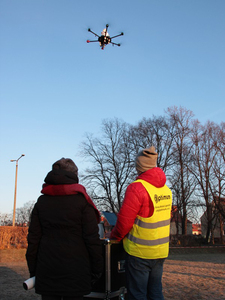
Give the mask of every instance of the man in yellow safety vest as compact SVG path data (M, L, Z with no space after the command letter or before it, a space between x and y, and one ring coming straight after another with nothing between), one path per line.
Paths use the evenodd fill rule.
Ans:
M137 179L127 187L124 200L121 208L118 214L116 224L111 233L110 239L123 240L123 244L124 248L127 253L125 268L126 268L126 273L128 297L129 300L163 300L162 285L163 261L168 257L169 249L170 224L172 200L172 192L166 185L166 176L162 169L157 167L157 159L158 155L153 146L149 148L141 150L136 157L135 164L138 175Z

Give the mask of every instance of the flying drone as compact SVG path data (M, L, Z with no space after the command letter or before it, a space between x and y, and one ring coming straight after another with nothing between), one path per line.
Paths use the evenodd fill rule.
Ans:
M95 36L99 38L96 40L87 40L87 43L95 42L99 42L101 49L104 50L105 46L111 43L112 45L121 46L119 45L121 44L112 42L112 38L113 39L120 36L124 35L124 33L122 32L119 34L115 36L111 37L109 36L108 29L109 26L110 25L106 24L106 29L105 27L101 33L101 36L100 36L94 32L89 28L88 27L88 31L95 35Z

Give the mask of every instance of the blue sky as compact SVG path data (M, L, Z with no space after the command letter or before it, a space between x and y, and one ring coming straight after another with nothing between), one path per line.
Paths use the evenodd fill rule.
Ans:
M62 157L71 157L82 172L86 166L79 155L79 146L84 139L85 133L100 134L102 119L116 117L134 125L144 117L162 115L169 106L182 106L193 111L196 117L203 123L209 120L219 123L224 120L225 108L225 0L139 0L108 1L96 0L0 0L0 6L0 152L0 213L11 213L13 208L15 176L15 163L11 163L10 159L17 159L23 152L25 156L19 162L17 198L17 207L22 207L26 202L36 200L39 195L43 181L53 162ZM97 44L87 44L86 40L94 37L87 31L89 27L99 35L107 22L109 26L109 34L113 36L123 31L125 36L115 39L123 45L119 47L108 45L103 52Z

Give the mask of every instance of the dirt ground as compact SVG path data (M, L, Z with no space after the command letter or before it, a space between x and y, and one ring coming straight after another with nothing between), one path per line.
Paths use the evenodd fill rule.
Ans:
M225 298L225 253L219 253L197 254L191 253L193 254L178 254L170 255L166 261L164 266L163 281L164 296L165 300L169 299L178 300L224 300Z
M225 300L225 252L205 253L194 252L190 253L185 253L185 251L174 252L172 251L165 263L163 277L163 287L165 300L171 299L176 300ZM39 295L35 294L34 289L27 291L24 290L22 286L23 281L29 277L24 256L25 250L14 250L9 258L6 254L7 250L0 250L0 300L29 300L42 299Z

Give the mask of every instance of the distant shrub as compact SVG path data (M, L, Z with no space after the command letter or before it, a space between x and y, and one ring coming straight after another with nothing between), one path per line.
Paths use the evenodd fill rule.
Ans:
M27 241L28 227L20 227L14 226L16 227L8 226L0 226L0 249L5 249L18 248L16 249L23 248L27 248Z
M192 247L205 245L205 238L200 235L183 235L175 236L175 235L170 237L170 246L175 246L188 247Z

